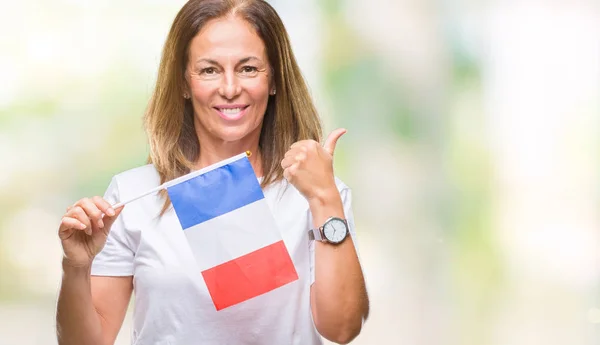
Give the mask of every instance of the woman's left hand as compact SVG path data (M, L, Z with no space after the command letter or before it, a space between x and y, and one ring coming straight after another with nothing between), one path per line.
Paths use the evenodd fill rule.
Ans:
M335 148L337 141L342 135L346 133L346 129L338 129L330 133L323 146L313 140L304 140L294 143L286 153L284 158L281 163L284 170L284 177L302 193L306 199L310 202L318 200L322 200L329 196L334 192L337 193L337 188L335 182L333 168L333 157Z

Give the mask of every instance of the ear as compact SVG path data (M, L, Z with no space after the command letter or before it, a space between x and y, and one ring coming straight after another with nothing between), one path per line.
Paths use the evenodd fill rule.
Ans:
M268 87L269 93L270 97L271 96L275 95L276 91L275 79L274 70L272 67L268 67L270 72L268 76L269 84L269 89Z
M182 97L184 97L186 99L190 99L191 97L191 89L189 83L189 77L187 71L187 69L184 73L182 85Z

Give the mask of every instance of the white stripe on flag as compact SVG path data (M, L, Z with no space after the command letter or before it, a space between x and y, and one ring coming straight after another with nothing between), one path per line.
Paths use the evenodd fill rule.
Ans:
M184 232L201 271L205 270L265 247L282 239L269 208L264 198L235 210L186 229Z

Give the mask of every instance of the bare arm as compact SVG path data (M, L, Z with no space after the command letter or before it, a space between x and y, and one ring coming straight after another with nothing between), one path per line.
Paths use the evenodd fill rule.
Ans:
M132 277L91 277L91 268L94 257L101 251L105 244L111 227L121 212L122 208L114 210L107 201L99 197L81 199L68 209L61 221L58 234L62 244L64 254L62 263L63 273L56 314L58 344L63 345L102 345L113 344L123 321L133 288Z
M315 282L311 287L311 309L315 325L320 334L331 341L339 343L348 343L359 334L369 309L364 279L353 242L349 239L338 245L316 242L315 247ZM281 163L284 177L307 199L313 218L314 226L319 228L330 216L345 218L343 203L336 186L333 170L333 156L337 140L345 133L346 129L337 129L330 134L322 147L319 143L313 140L302 140L292 144Z
M132 277L106 277L90 276L90 267L73 267L63 263L63 278L57 306L57 336L59 345L103 345L114 344L115 340L123 322L132 291Z
M315 281L311 288L311 308L315 324L319 333L329 340L339 343L348 343L358 335L368 315L369 305L364 279L353 241L348 237L342 244L335 245L319 242L315 242ZM329 217L334 216L344 218L344 212L341 198L338 192L335 190L320 200L313 200L310 205L315 227L321 226Z

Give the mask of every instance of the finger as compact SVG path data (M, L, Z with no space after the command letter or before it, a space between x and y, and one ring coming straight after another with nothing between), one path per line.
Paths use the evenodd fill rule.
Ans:
M70 217L66 216L62 218L61 223L58 231L62 231L70 229L75 229L84 230L86 227L86 225L77 219Z
M293 157L296 162L300 164L301 163L305 161L307 157L307 153L303 152L299 152Z
M291 152L285 156L281 163L283 169L285 169L295 163L300 163L304 162L307 158L307 154L305 151L307 150L297 150L293 151L289 151Z
M297 152L293 152L288 155L285 156L281 163L282 168L285 169L287 168L296 162L297 162L297 158L300 153L300 152L295 151Z
M115 221L119 216L121 212L125 206L123 205L118 208L114 209L114 215L112 216L108 216L108 213L107 215L104 219L104 223L105 229L110 229L110 228Z
M295 159L292 157L294 156L289 156L285 158L281 161L281 166L284 170L288 168L290 166L295 162Z
M299 146L292 149L288 150L284 156L284 158L293 157L297 156L300 153L304 153L308 152L308 149L304 146Z
M62 219L60 224L58 233L61 240L64 240L70 237L76 231L82 231L87 227L77 219L65 216Z
M93 229L90 218L88 216L83 209L79 206L74 206L67 214L67 216L76 219L82 223L87 227L83 230L85 230L86 234L91 235Z
M298 165L299 164L295 163L291 165L291 166L286 169L285 169L283 174L287 181L292 182L295 176L297 169Z
M341 136L347 132L345 128L339 128L330 133L324 144L324 148L332 157L338 140Z
M289 182L290 182L290 177L287 169L285 169L283 173L284 178Z
M101 212L110 217L114 216L115 212L110 203L101 197L97 196L96 196L92 198L92 200Z
M95 226L99 228L103 228L104 224L102 218L103 213L102 212L91 199L86 198L79 201L78 204L85 212Z

